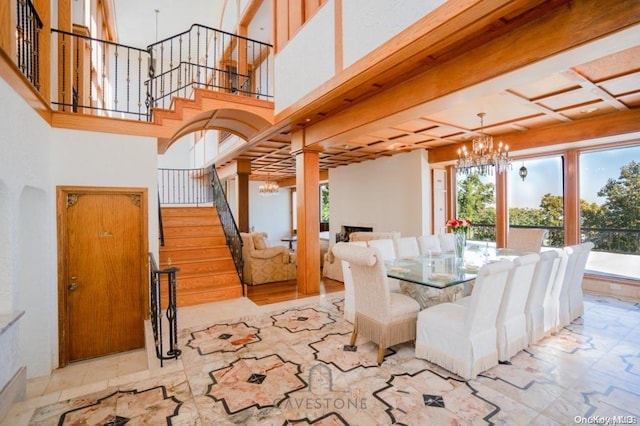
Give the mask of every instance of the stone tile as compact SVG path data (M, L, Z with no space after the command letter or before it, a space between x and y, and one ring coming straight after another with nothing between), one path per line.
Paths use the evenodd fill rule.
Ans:
M3 425L57 425L59 421L98 424L125 422L132 424L165 424L168 416L173 424L187 425L378 424L524 424L543 425L572 424L576 416L601 415L639 415L640 399L640 309L636 303L586 295L585 315L555 335L546 338L516 355L509 365L499 365L466 382L441 367L415 357L415 348L411 342L390 347L381 366L376 365L377 345L360 338L354 347L348 347L353 325L343 320L341 297L315 297L269 306L256 306L241 300L230 304L237 310L222 309L220 305L180 309L188 321L179 330L179 346L183 353L179 359L165 361L163 369L142 350L78 363L55 371L51 376L30 380L30 395L45 394L14 405Z

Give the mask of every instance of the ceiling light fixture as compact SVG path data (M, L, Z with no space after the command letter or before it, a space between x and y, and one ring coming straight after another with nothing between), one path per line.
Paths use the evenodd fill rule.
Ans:
M277 194L279 191L279 186L275 181L271 181L269 177L269 175L267 175L267 179L264 184L260 185L259 188L259 194L267 196Z
M509 146L500 141L496 149L494 149L493 137L484 133L484 120L485 113L477 113L481 123L480 134L472 139L472 150L468 151L465 145L458 149L458 158L456 164L457 172L465 174L474 173L484 176L494 174L492 172L501 173L511 168L511 160L508 155Z

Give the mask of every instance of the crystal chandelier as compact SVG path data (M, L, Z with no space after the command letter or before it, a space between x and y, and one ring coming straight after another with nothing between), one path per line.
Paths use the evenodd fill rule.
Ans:
M279 191L279 185L275 182L270 180L268 174L266 182L265 183L259 186L259 193L266 196L271 195L277 194Z
M458 156L456 163L457 172L465 174L474 173L484 176L493 174L495 168L495 173L501 173L511 168L511 160L508 155L509 146L500 142L495 150L493 139L490 135L486 135L483 130L484 126L483 119L486 113L478 113L481 122L480 135L473 138L472 143L472 152L468 151L465 145L457 150Z

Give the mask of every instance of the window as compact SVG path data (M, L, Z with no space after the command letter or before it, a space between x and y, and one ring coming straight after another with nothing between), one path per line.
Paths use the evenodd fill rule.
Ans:
M580 208L581 240L594 242L594 251L625 254L640 254L640 146L635 146L586 152L580 154Z
M456 217L469 220L473 225L470 232L469 239L479 241L495 241L496 214L495 201L495 176L480 176L474 173L469 174L457 174L456 179Z
M543 228L549 230L549 238L542 244L546 246L559 247L564 246L564 227L563 166L561 156L530 159L520 162L514 161L512 170L508 173L507 184L507 192L509 212L509 227L522 227ZM527 168L528 173L525 179L520 178L518 171L523 165Z

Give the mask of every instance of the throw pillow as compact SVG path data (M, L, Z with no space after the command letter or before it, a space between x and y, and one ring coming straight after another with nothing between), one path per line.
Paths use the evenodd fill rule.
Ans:
M262 250L268 248L267 244L267 240L266 237L260 235L256 235L255 237L254 235L254 246L256 250Z

